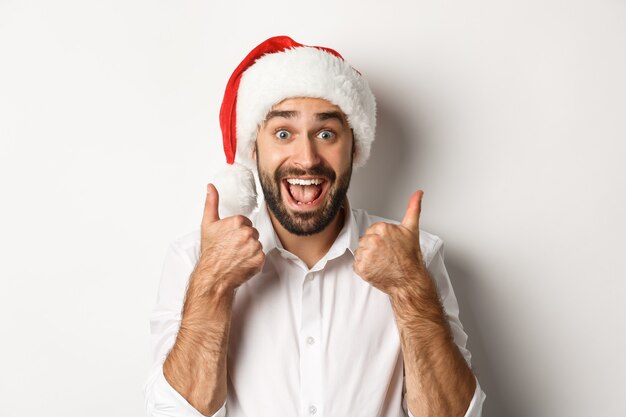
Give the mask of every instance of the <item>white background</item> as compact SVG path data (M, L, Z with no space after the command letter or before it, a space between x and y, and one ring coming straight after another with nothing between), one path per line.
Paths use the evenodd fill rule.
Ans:
M217 115L227 77L249 50L270 35L286 34L303 43L333 47L367 77L379 101L379 130L369 165L355 173L351 194L353 204L385 217L401 218L409 195L417 188L425 189L422 226L446 241L446 260L458 297L475 370L487 395L484 417L626 417L625 248L626 219L626 2L617 0L445 1L260 1L256 2L162 1L0 1L0 416L143 416L142 384L149 370L148 316L154 304L164 253L171 240L199 227L206 182L224 161Z

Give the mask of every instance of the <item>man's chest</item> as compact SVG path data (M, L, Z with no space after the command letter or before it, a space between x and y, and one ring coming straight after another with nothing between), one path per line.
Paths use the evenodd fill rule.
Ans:
M288 264L268 265L263 272L238 289L232 314L229 348L229 377L234 388L240 391L251 387L274 399L281 397L280 392L292 393L284 396L286 402L293 397L319 404L328 403L329 398L340 395L349 400L346 404L364 404L374 401L384 401L385 390L402 366L399 337L388 296L368 284L354 273L349 263L329 262L324 269L309 271ZM332 401L336 406L344 401ZM367 383L376 385L368 389Z

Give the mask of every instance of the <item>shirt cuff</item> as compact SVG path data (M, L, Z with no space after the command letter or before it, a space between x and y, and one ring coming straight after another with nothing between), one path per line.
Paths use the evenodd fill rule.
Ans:
M464 417L482 417L482 406L485 399L486 395L481 389L477 379L476 380L476 387L475 392L471 401L469 405L468 409L464 415ZM408 417L414 417L413 415L407 407Z
M145 407L148 417L206 417L196 409L168 383L163 374L163 369L160 365L148 379L144 386ZM226 417L226 401L220 409L210 417Z

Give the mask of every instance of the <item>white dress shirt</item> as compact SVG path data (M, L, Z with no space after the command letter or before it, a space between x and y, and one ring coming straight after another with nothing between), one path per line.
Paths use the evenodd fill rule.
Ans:
M353 270L354 253L359 239L370 225L378 221L395 222L369 215L364 211L347 208L348 215L341 231L327 254L310 269L300 259L283 248L275 233L265 203L250 218L259 232L266 259L263 270L237 289L233 305L227 363L227 399L213 417L244 417L261 416L284 417L389 417L412 416L405 401L404 366L399 335L389 297L359 277ZM173 242L165 259L156 306L150 320L154 367L144 386L145 405L149 417L203 417L164 379L162 365L175 340L181 321L181 313L188 280L199 258L200 232L196 231ZM466 347L467 337L459 320L459 309L443 260L442 239L420 230L420 243L424 260L432 277L436 282L455 342L469 364L471 356ZM478 383L465 417L480 417L485 396Z

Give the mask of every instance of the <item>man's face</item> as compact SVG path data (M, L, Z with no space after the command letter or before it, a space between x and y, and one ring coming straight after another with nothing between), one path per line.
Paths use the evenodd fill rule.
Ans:
M340 108L323 99L305 98L292 98L283 101L273 107L259 129L257 137L255 155L260 181L268 207L284 228L295 235L310 235L320 232L335 218L345 198L349 186L352 168L353 144L352 132L343 113Z

